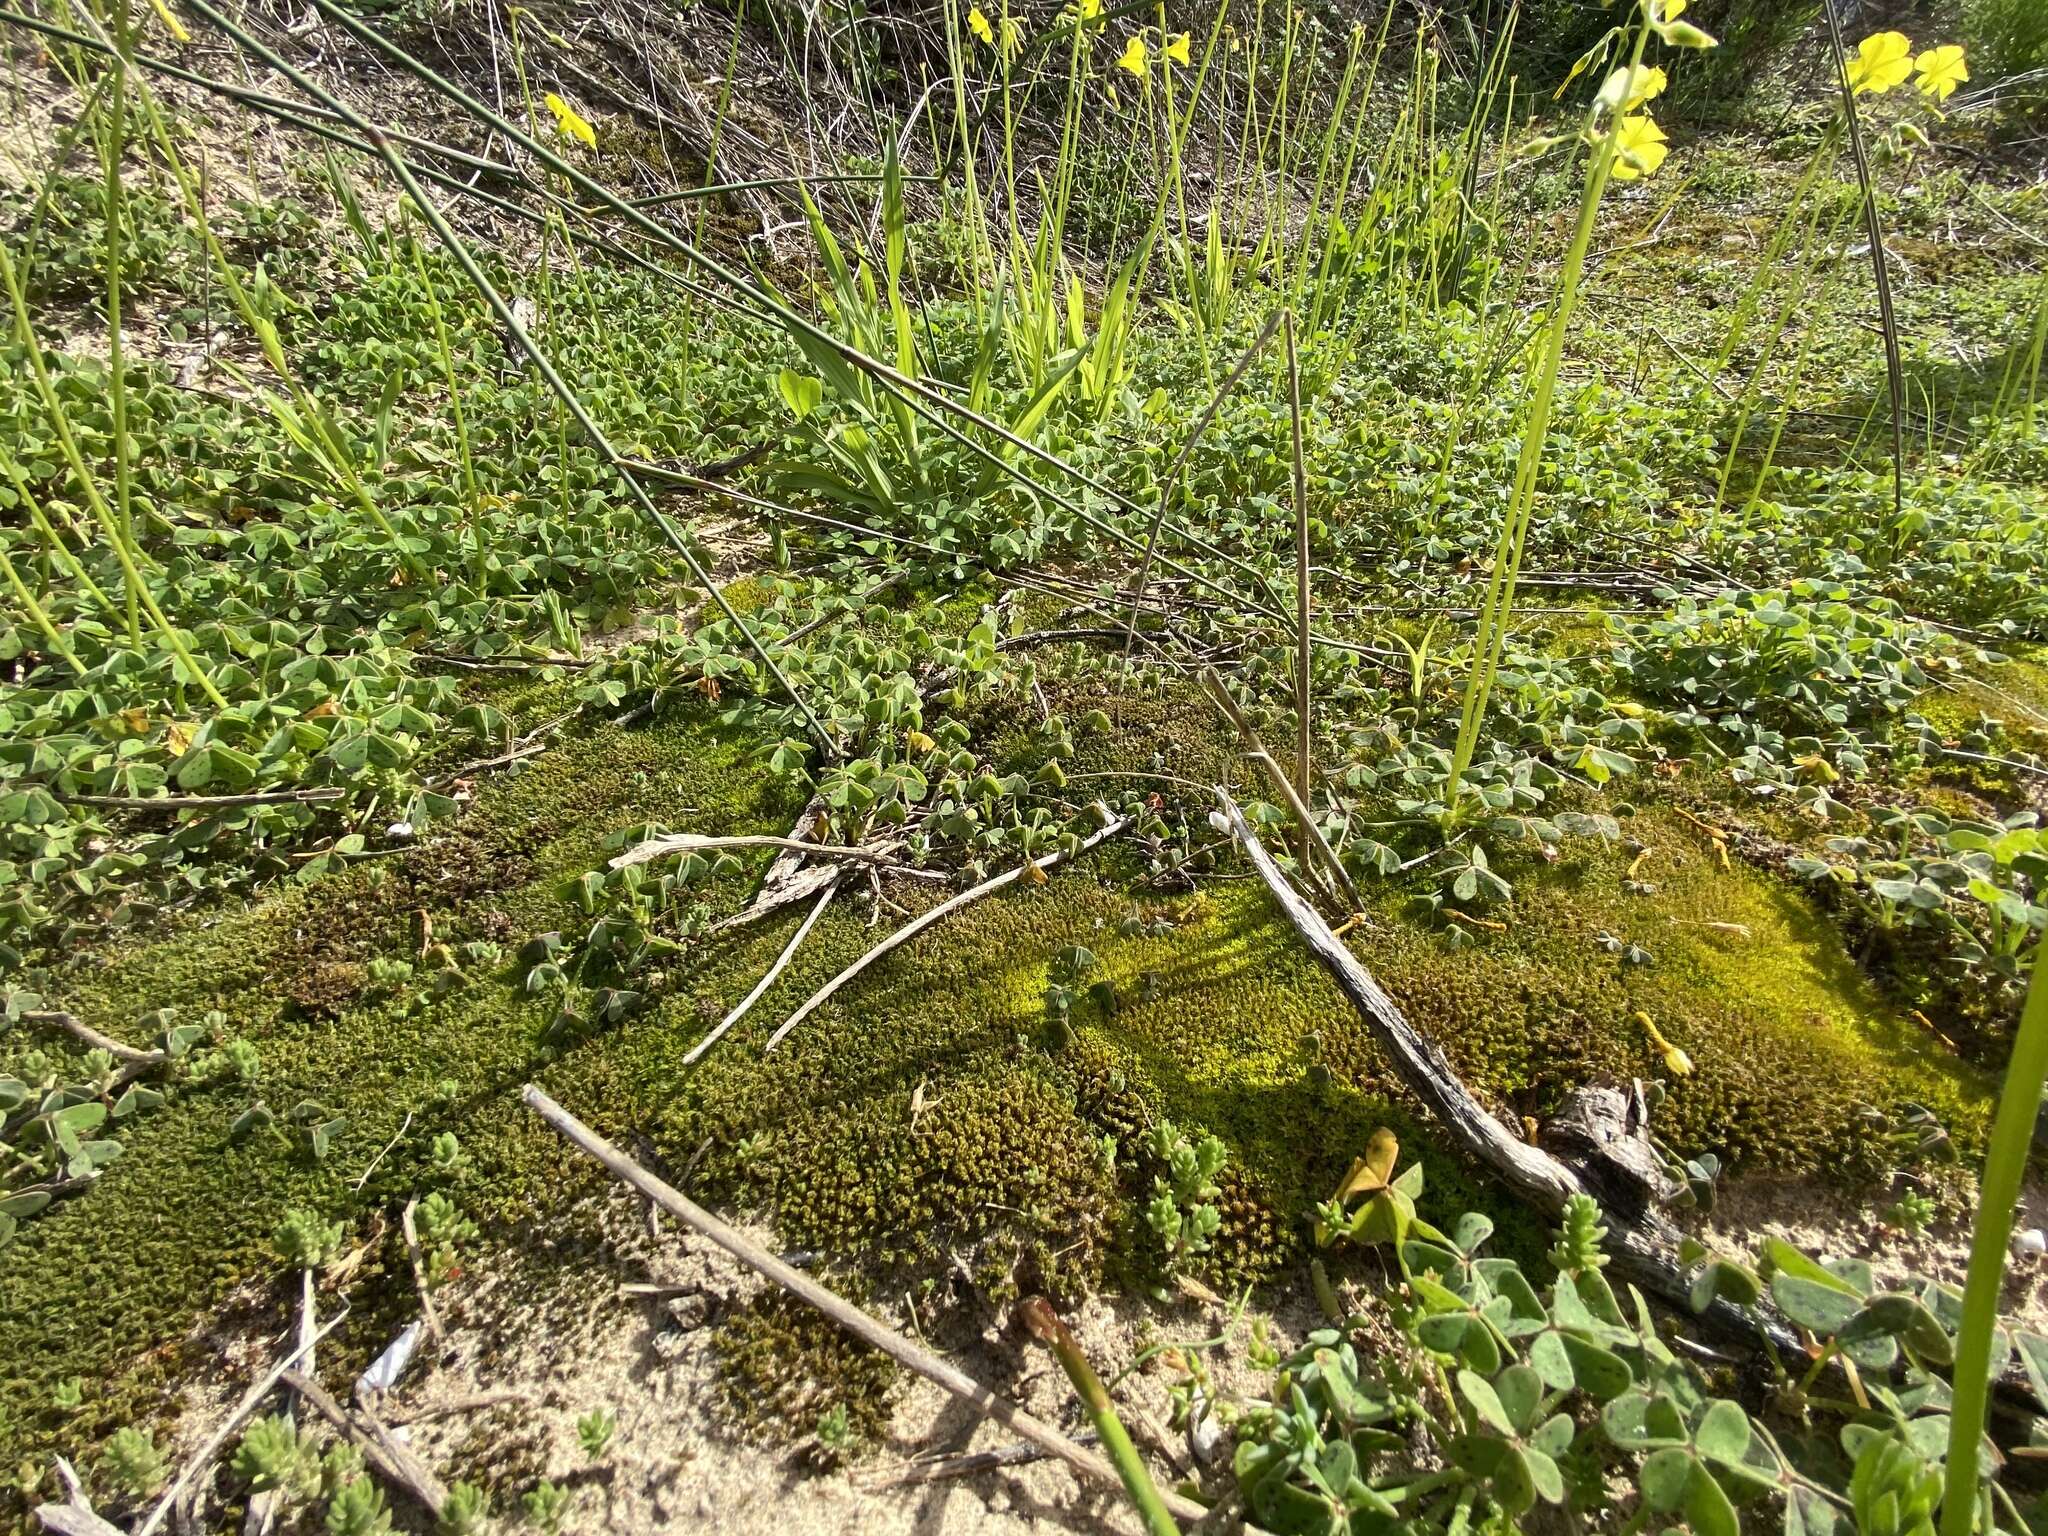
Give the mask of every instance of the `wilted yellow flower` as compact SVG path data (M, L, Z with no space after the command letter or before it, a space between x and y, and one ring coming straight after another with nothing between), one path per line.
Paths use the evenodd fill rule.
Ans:
M1006 60L1013 58L1021 51L1023 40L1022 24L1015 18L1005 14L1001 24L1001 52Z
M994 46L995 40L993 28L988 18L977 5L969 11L968 21L970 29L981 42L989 46Z
M1665 1066L1675 1076L1687 1076L1693 1071L1693 1065L1688 1055L1681 1049L1673 1045L1664 1037L1648 1014L1640 1011L1634 1015L1635 1019L1644 1029L1651 1043L1663 1056Z
M1117 66L1142 79L1147 78L1149 53L1142 36L1132 35L1123 53L1117 61Z
M1912 71L1911 42L1903 33L1889 31L1868 36L1859 44L1857 57L1847 62L1847 76L1853 94L1883 94L1904 81Z
M190 42L190 33L169 10L163 0L150 0L154 10L168 32L175 41L181 44Z
M1917 73L1916 88L1936 102L1945 101L1961 83L1969 79L1963 48L1957 45L1943 45L1922 53L1913 62Z
M1666 137L1648 114L1636 114L1623 119L1620 124L1616 158L1611 173L1616 180L1627 181L1654 174L1660 168L1668 153Z
M1687 8L1687 0L1647 0L1649 20L1652 28L1668 45L1696 49L1718 47L1717 39L1698 27L1678 19Z
M596 140L593 128L569 103L557 94L550 92L545 97L545 103L556 118L559 132L565 137L579 141L588 147L595 148Z
M934 738L920 731L913 729L906 732L905 743L908 750L915 753L926 753L932 751L936 745Z
M1170 62L1185 67L1190 64L1190 35L1184 32L1168 39L1163 50L1165 58Z

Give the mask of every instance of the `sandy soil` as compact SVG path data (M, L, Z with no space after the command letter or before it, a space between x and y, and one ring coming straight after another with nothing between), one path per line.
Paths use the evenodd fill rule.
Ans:
M467 1477L492 1487L499 1522L511 1526L520 1493L544 1476L575 1491L567 1533L704 1531L785 1536L827 1532L1137 1532L1120 1489L1087 1483L1059 1462L1042 1461L917 1485L895 1480L914 1462L1012 1445L1016 1436L980 1419L936 1387L905 1375L884 1442L835 1467L821 1467L814 1444L768 1448L736 1437L721 1409L713 1323L766 1285L718 1248L664 1220L657 1231L636 1199L619 1192L594 1213L604 1235L596 1253L582 1236L554 1255L543 1237L525 1261L492 1261L494 1272L438 1293L447 1333L439 1351L423 1345L402 1383L378 1402L377 1413L446 1481ZM1232 1323L1230 1305L1187 1298L1168 1306L1137 1298L1094 1298L1068 1310L1068 1319L1106 1378L1153 1343L1210 1340ZM1005 1318L947 1358L960 1369L1073 1435L1085 1430L1059 1367ZM204 1340L223 1368L185 1393L173 1460L194 1450L283 1346L282 1319L268 1318L274 1333L234 1325L231 1315L217 1321ZM1194 1466L1186 1435L1170 1430L1169 1370L1148 1367L1117 1385L1118 1405L1163 1486L1181 1469ZM1244 1360L1253 1313L1231 1327L1231 1348L1206 1355L1220 1396L1257 1394L1264 1378ZM616 1415L617 1429L606 1457L593 1465L578 1447L575 1420L598 1407ZM1285 1353L1315 1324L1304 1297L1301 1309L1264 1318L1270 1344ZM224 1460L204 1495L215 1510L239 1489ZM469 1398L508 1392L522 1400L432 1416ZM871 1307L893 1327L912 1332L905 1304ZM684 1292L676 1296L622 1295L623 1284L652 1284ZM1216 1466L1227 1484L1227 1436ZM772 1246L772 1234L752 1228L748 1235Z

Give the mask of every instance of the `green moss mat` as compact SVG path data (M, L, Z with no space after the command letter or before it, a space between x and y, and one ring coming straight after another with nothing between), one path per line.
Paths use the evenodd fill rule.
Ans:
M313 1097L349 1122L327 1164L306 1165L271 1143L225 1144L244 1091L188 1091L132 1125L128 1152L90 1192L31 1222L0 1256L0 1446L16 1460L82 1446L159 1410L189 1327L246 1281L277 1282L268 1234L292 1204L347 1216L359 1232L425 1184L431 1136L453 1129L476 1164L459 1197L496 1234L558 1221L574 1198L602 1181L523 1111L516 1088L531 1076L605 1132L645 1143L695 1190L770 1208L785 1239L875 1271L963 1259L986 1291L1145 1276L1152 1242L1136 1212L1151 1189L1140 1132L1160 1116L1216 1131L1231 1148L1214 1272L1226 1279L1267 1275L1298 1252L1305 1220L1377 1124L1391 1124L1428 1167L1430 1208L1493 1206L1493 1194L1419 1132L1362 1024L1250 881L1215 882L1194 896L1137 891L1128 855L1107 849L1039 889L1017 888L973 906L883 962L765 1058L759 1044L799 1001L876 939L859 886L832 907L791 969L744 1024L692 1073L680 1057L765 969L800 919L796 911L672 964L649 1010L558 1055L538 1046L546 1011L507 974L476 974L439 1002L416 983L394 997L367 988L367 961L416 951L423 909L439 942L493 937L512 951L533 932L574 924L557 884L597 861L606 833L651 818L730 831L782 830L797 807L700 708L644 731L602 728L485 787L474 810L417 848L111 953L80 970L64 1003L112 1030L153 1006L220 1007L264 1055L258 1092L277 1111ZM1659 1066L1636 1011L1689 1051L1698 1070L1675 1085L1662 1125L1673 1141L1789 1172L1852 1166L1865 1149L1857 1107L1917 1098L1971 1137L1987 1086L1890 1014L1845 958L1839 937L1790 890L1743 866L1721 867L1704 835L1654 803L1627 822L1656 895L1625 892L1627 852L1576 844L1555 864L1518 869L1512 926L1460 949L1405 916L1391 887L1354 944L1391 993L1503 1113L1541 1115L1590 1074L1648 1075ZM1082 744L1075 772L1153 772L1162 741L1181 741L1168 770L1205 780L1229 755L1185 695L1126 698L1119 730ZM353 1370L409 1306L403 1256L386 1238L357 1277L361 1318L330 1367ZM1082 1005L1069 1038L1048 1025L1043 995L1054 956L1074 943L1094 950L1120 1006ZM75 1374L100 1384L76 1415L49 1407L52 1385ZM1652 962L1628 967L1595 941L1605 931L1643 946ZM1541 1241L1517 1212L1496 1206L1510 1249ZM1313 1030L1333 1080L1313 1086L1302 1045ZM1123 937L1132 915L1174 923L1160 936ZM1074 714L1100 703L1084 680Z

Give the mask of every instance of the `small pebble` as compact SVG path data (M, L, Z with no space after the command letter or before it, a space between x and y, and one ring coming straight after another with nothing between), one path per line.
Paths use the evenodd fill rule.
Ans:
M389 841L398 842L406 842L412 840L414 833L414 828L412 823L408 821L400 821L390 825L386 830L386 836Z
M2017 1254L2027 1257L2040 1257L2048 1253L2048 1235L2038 1228L2021 1230L2014 1238L2012 1245Z

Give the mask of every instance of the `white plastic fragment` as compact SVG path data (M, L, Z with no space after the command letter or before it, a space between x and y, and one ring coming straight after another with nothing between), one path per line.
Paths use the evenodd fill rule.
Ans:
M404 1328L387 1348L358 1378L354 1389L358 1396L389 1391L394 1387L407 1369L423 1331L423 1321L415 1320Z
M1207 1395L1197 1387L1191 1396L1186 1429L1186 1441L1189 1452L1195 1461L1205 1467L1213 1467L1221 1461L1227 1448L1228 1436L1224 1427L1210 1410Z

